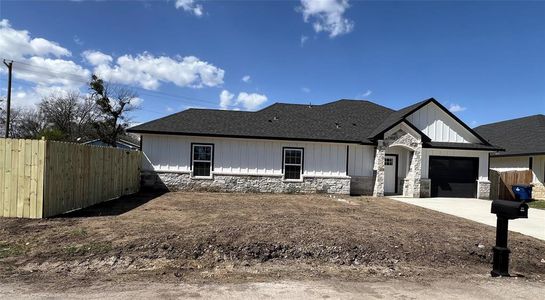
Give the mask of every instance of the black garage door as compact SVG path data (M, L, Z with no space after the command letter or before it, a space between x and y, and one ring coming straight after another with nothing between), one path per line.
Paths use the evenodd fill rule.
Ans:
M478 168L479 163L478 158L456 157L430 156L429 161L429 177L431 180L431 197L476 197L477 186Z

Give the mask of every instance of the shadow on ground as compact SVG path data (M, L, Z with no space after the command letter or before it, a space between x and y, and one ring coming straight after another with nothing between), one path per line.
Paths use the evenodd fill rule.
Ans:
M89 217L112 216L120 215L135 209L164 194L167 191L147 190L143 190L136 194L120 197L120 198L101 203L85 208L64 214L59 215L53 218L74 218Z

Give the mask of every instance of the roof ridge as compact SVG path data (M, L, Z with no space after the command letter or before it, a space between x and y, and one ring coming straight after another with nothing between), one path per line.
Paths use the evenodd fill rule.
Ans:
M482 128L490 126L503 124L506 123L511 123L511 122L523 120L528 119L539 117L543 118L542 119L541 121L545 122L545 115L543 114L534 114L536 115L532 115L515 118L511 119L503 120L491 123L481 125L474 128Z

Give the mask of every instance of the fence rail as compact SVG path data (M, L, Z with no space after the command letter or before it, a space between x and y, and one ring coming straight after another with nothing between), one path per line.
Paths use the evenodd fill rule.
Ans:
M0 139L0 216L9 217L38 218L52 216L137 192L139 188L141 161L141 152L112 148L42 140Z

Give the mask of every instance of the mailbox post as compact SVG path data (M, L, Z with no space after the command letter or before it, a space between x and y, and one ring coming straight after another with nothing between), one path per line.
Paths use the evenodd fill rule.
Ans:
M496 241L496 245L493 249L493 269L490 274L494 277L501 276L510 276L508 269L509 269L509 257L510 251L507 246L508 242L508 223L509 219L528 218L528 206L525 202L520 202L501 200L494 200L492 203L491 212L497 215Z

